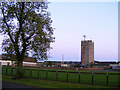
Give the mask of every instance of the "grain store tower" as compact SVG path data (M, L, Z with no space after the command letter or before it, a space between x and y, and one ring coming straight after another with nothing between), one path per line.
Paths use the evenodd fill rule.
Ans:
M92 63L90 62L94 62L94 42L91 41L93 40L85 40L85 36L86 37L84 34L83 38L84 36L84 40L81 41L81 64L82 64L86 65Z

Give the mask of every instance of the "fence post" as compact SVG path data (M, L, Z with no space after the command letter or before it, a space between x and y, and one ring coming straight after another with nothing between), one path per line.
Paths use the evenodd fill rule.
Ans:
M56 71L56 82L58 79L58 71Z
M68 81L68 70L67 72L67 83Z
M80 71L79 73L79 84L80 82Z
M25 72L23 68L23 79L24 77L24 72Z
M13 74L13 68L11 68L11 77Z
M48 80L48 71L46 69L46 80Z
M92 71L92 86L94 83L94 73Z
M39 78L39 69L38 71L38 80Z
M2 72L0 72L4 75L3 71L3 67L0 68L2 68Z
M30 78L32 78L32 70L30 70Z
M2 75L4 75L3 72L3 67L1 67L2 71L1 72Z
M16 77L18 74L18 68L16 68L17 70Z
M106 83L107 81L106 85L108 86L108 73L106 73L107 77Z
M7 67L6 70L6 74L7 76L8 69Z

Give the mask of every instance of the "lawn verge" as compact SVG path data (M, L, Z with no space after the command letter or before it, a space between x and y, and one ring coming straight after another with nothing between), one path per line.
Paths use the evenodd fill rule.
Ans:
M39 88L39 87L42 88L113 88L115 87L105 86L100 86L94 85L80 84L71 83L61 82L52 81L44 80L31 79L27 79L13 80L11 76L9 76L3 75L2 78L2 80L15 83L27 85L33 86Z

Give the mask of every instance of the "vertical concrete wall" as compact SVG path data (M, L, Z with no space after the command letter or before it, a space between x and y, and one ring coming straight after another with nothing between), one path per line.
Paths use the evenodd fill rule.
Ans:
M81 41L81 63L85 65L90 64L92 62L94 62L94 42L91 41L93 40L86 40L88 41L84 40L86 41Z

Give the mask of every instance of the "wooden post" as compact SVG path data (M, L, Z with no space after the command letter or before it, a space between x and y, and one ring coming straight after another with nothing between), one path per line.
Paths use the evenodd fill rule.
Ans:
M67 72L67 83L68 81L68 70Z
M30 70L30 78L32 78L32 70Z
M38 80L39 78L39 69L38 71Z
M92 71L92 86L94 83L94 73Z
M17 70L16 77L18 73L18 68Z
M4 75L3 72L3 68L1 66L2 70L1 74Z
M58 79L58 71L56 71L56 82Z
M6 70L6 74L7 76L8 69L7 67Z
M23 77L24 79L24 74L25 72L23 68L23 70Z
M80 71L79 73L79 84L80 82Z
M1 72L4 76L3 70L3 66L2 68L2 72Z
M106 73L107 77L106 84L108 87L108 73Z
M46 69L46 80L48 80L48 71Z
M11 77L13 74L13 68L11 68Z

